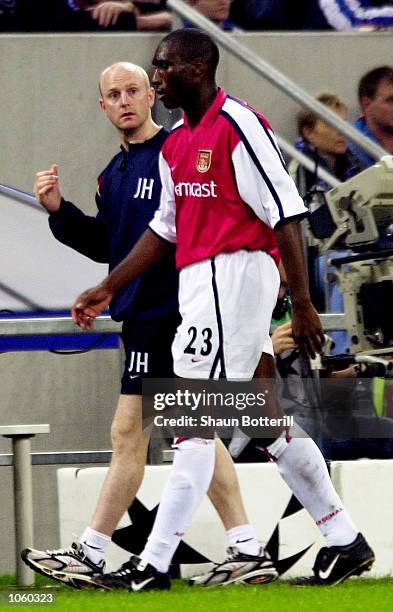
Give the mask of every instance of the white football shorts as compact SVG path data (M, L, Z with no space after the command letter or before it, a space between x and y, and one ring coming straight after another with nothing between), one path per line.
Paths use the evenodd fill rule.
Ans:
M179 307L182 321L177 330L172 347L175 373L180 377L197 379L222 378L238 380L251 380L263 352L273 355L273 348L269 334L272 312L276 304L280 281L279 273L275 262L267 253L260 251L251 252L243 250L232 254L222 253L215 257L191 265L181 270L179 286Z

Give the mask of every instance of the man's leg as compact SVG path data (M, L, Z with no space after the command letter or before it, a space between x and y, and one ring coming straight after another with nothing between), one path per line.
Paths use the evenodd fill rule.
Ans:
M142 401L140 395L127 395L121 394L111 427L111 435L113 452L111 462L99 498L96 508L89 526L85 531L80 540L87 556L97 563L105 556L105 550L121 518L133 501L139 488L143 478L149 440L149 436L145 433L142 434Z
M229 546L227 559L221 563L215 565L213 569L207 573L192 578L189 583L200 586L225 585L237 582L242 583L248 582L258 584L270 582L278 578L278 574L268 554L259 542L254 528L248 521L241 494L239 482L233 461L227 449L220 439L216 437L216 457L213 478L208 491L208 495L220 518L225 528Z
M213 477L208 491L208 495L220 518L227 532L239 526L248 524L248 520L241 495L239 483L234 465L231 457L225 446L219 438L216 438L216 456Z
M117 524L134 499L143 477L149 439L145 431L142 435L142 404L140 395L129 395L121 394L112 423L111 432L113 452L112 458L90 526L86 528L80 539L80 544L73 543L69 549L54 551L41 551L33 549L27 549L22 552L22 558L35 571L62 581L72 583L72 579L76 574L87 575L103 571L105 553Z

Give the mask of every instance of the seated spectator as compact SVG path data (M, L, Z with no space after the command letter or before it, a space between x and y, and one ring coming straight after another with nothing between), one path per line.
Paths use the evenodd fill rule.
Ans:
M185 0L186 3L206 17L214 22L225 30L232 30L236 28L235 24L229 19L231 4L231 0ZM173 17L172 28L173 29L180 27L192 27L193 25L191 22Z
M147 1L141 0L133 2L104 0L95 4L86 10L91 10L91 17L97 21L99 25L106 28L110 25L114 26L117 24L120 17L131 16L135 19L135 29L139 31L144 30L154 31L159 30L169 30L172 22L172 16L166 9L166 0Z
M372 379L358 379L359 365L350 365L341 370L339 366L332 366L326 373L321 386L319 376L314 378L309 362L300 357L293 339L291 323L289 322L276 328L272 335L273 346L280 378L278 382L280 401L286 414L294 417L295 421L319 446L326 460L345 460L362 458L389 459L393 458L393 420L376 416L372 396ZM251 439L237 428L229 445L229 450L236 460L241 462L266 460L259 447L258 439Z
M130 15L134 15L135 11L135 6L133 2L123 1L108 1L104 0L100 2L94 3L90 6L88 2L86 7L82 6L82 10L90 11L91 16L101 27L106 28L109 26L114 26L118 23L120 16Z
M299 3L292 0L234 0L231 12L231 18L244 29L255 30L345 30L364 28L370 28L375 29L393 27L393 9L391 0L303 0Z
M0 0L0 30L7 31L35 32L76 31L97 31L104 30L115 31L142 30L151 31L175 29L177 27L192 26L191 22L184 22L166 9L166 0L137 0L133 1L121 0L53 0L49 3L45 0ZM185 0L188 4L224 29L230 30L234 29L234 25L229 19L231 0Z
M358 87L358 97L359 103L362 113L361 117L355 122L355 127L363 134L383 147L389 153L393 154L393 66L385 65L376 68L368 72L360 79ZM360 146L354 143L350 143L350 148L360 161L363 169L375 164L375 159L362 150Z
M341 135L337 130L329 125L308 109L301 109L297 114L297 128L299 139L296 143L296 148L314 161L316 167L323 167L342 182L358 173L361 169L360 162L349 149L348 142L345 136ZM309 193L317 187L324 191L331 188L313 172L306 169L294 160L290 164L289 169L303 198L307 197ZM347 106L336 94L324 92L317 95L316 99L343 119L347 119Z
M358 173L362 169L359 161L349 149L347 139L323 120L317 117L313 112L302 108L297 115L297 129L300 137L296 144L296 148L315 162L315 171L308 171L296 161L291 161L289 169L306 204L310 210L310 216L309 220L312 236L320 240L330 237L336 227L332 219L325 201L324 192L329 190L330 186L317 176L316 171L318 167L323 167L342 182ZM345 248L343 252L339 244L334 251L330 251L329 256L323 255L319 256L318 251L314 246L310 246L308 253L310 282L313 300L319 311L334 312L343 312L343 297L335 281L326 279L333 279L334 270L328 267L327 259L331 257L343 255L351 253ZM343 119L347 117L347 106L337 95L327 92L315 96L317 100L325 105ZM341 331L331 333L335 344L334 352L343 353L348 349L348 337L346 332Z
M93 6L100 3L87 0L45 0L16 0L15 23L15 31L28 32L52 32L116 30L135 30L135 19L133 15L126 14L118 16L115 24L109 23L106 25L102 25L92 17L91 10ZM100 4L114 5L121 4L125 6L130 3L125 3L101 2Z
M304 29L305 15L305 6L308 2L300 4L291 0L234 0L231 9L230 18L241 27L247 30L299 30ZM313 24L311 29L330 29L324 18L320 15L317 16L322 20L319 28L317 20Z
M0 0L0 32L5 31L11 31L15 29L15 18L16 0Z
M134 2L123 0L50 0L0 0L0 26L2 31L41 32L94 31L165 30L170 28L172 17L166 9L166 0L138 0Z
M392 0L318 0L320 9L328 24L335 30L371 29L373 30L393 27L393 4Z
M158 31L171 29L172 21L172 15L166 8L166 0L155 0L151 1L139 0L133 3L135 7L136 29L139 31L145 30L150 31Z

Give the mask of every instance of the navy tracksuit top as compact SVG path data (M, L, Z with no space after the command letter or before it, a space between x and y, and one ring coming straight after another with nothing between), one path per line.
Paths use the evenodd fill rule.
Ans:
M156 135L149 140L139 144L130 144L128 152L123 148L110 162L99 177L96 198L98 211L96 218L86 215L72 203L63 199L59 211L49 215L49 224L53 234L58 240L97 262L108 263L110 271L126 256L146 229L160 203L161 184L158 166L159 152L169 132L162 128ZM128 318L146 319L163 315L177 308L178 275L175 269L174 253L170 253L145 274L121 289L114 298L110 306L111 317L118 322Z

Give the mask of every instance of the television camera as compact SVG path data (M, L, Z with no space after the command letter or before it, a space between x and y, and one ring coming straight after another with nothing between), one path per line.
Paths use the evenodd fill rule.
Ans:
M315 207L315 213L311 208L310 223L310 230L317 241L321 254L337 247L350 249L353 254L333 258L330 262L335 268L335 276L344 297L345 326L350 336L350 351L356 354L364 352L372 354L393 352L393 156L384 156L378 163L325 193L326 206Z

